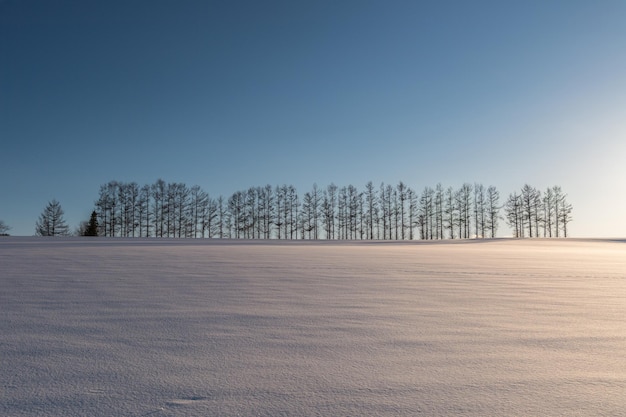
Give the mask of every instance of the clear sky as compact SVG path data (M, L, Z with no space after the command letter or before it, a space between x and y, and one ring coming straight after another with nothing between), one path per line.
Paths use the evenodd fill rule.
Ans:
M72 229L92 211L100 185L112 180L152 183L158 179L200 186L215 197L253 186L294 184L302 194L315 183L364 186L368 181L396 184L400 179L416 190L439 183L456 188L465 182L495 185L505 197L528 183L540 189L560 184L574 207L571 235L585 237L626 236L626 4L621 0L583 1L307 1L58 1L0 0L0 219L12 227L12 235L33 235L38 216L51 198L60 201Z

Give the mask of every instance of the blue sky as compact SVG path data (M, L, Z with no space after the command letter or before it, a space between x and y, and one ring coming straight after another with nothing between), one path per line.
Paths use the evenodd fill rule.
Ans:
M200 186L215 197L257 185L294 184L302 194L315 183L362 186L369 181L395 184L401 180L417 190L438 184L457 187L466 182L497 186L504 197L528 183L540 189L561 184L574 208L573 236L626 236L626 2L620 1L327 1L0 1L0 218L12 227L13 235L33 235L36 219L50 199L60 200L72 228L89 216L100 185L112 180L152 183L158 178Z

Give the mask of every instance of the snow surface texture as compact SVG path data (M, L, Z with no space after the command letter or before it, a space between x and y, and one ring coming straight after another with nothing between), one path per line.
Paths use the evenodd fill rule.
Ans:
M554 416L624 415L626 411L626 242L571 240L506 240L445 243L412 243L262 242L184 240L0 238L0 416L313 416L414 415L443 416L529 415Z

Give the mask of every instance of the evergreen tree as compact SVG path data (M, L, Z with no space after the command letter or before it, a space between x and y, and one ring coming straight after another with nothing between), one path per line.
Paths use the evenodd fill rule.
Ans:
M97 214L95 210L91 213L90 219L88 223L84 232L84 236L98 236L98 227Z
M64 213L59 202L54 199L52 199L45 208L36 224L36 234L40 236L67 236L69 233L69 229L63 217Z

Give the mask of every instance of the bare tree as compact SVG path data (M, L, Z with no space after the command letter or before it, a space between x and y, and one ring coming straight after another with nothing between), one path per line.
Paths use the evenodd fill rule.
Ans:
M375 219L378 217L378 210L377 193L371 180L366 185L365 195L366 213L366 221L368 232L368 239L373 240L374 238Z
M409 236L409 240L413 240L415 237L414 232L418 222L418 218L419 214L418 210L419 206L416 192L413 189L409 188L407 189L408 211L408 218Z
M309 239L317 239L317 236L315 234L316 227L315 226L315 205L313 193L305 192L302 201L302 239L306 238L307 235Z
M554 219L555 235L558 239L560 233L561 225L561 219L562 217L560 211L562 206L562 202L565 198L562 190L560 186L552 186L553 195Z
M114 228L115 222L115 209L117 197L117 183L113 181L101 186L99 192L99 197L95 204L96 206L96 211L98 215L99 233L102 236L115 236L115 232Z
M524 222L528 228L528 235L531 239L533 236L533 215L532 204L534 197L535 189L526 183L522 188L520 197L521 197L522 210L524 218Z
M312 188L311 195L311 200L312 228L313 236L312 238L316 240L319 239L320 216L321 200L322 194L319 189L316 183L314 183Z
M326 239L335 239L336 227L336 217L337 195L337 186L332 183L322 192L321 212L320 213L323 225L324 234Z
M201 229L201 237L212 238L219 236L219 214L218 201L211 198L207 193L207 197L205 201L203 201L203 216L201 220L202 224Z
M150 214L151 190L149 185L144 185L139 189L139 193L137 201L137 220L139 227L139 237L147 237L151 236L150 229L151 229Z
M563 232L563 237L568 238L568 225L572 220L572 210L573 210L572 206L566 199L566 195L563 195L560 201L559 213L560 219L559 223L561 224Z
M330 238L335 240L336 234L336 220L337 198L337 191L338 187L332 182L327 188L327 192L329 208L328 218L330 231Z
M487 217L486 228L489 230L491 238L495 238L497 232L498 226L498 222L500 218L499 212L500 208L499 202L500 196L498 190L493 186L489 186L487 190Z
M389 187L386 187L384 183L381 183L380 187L379 196L383 234L382 235L382 239L385 240L389 237L390 240L391 238L390 230L388 236L388 232L390 220L390 202L389 204L390 198L388 194Z
M486 203L485 190L483 185L475 182L474 187L474 218L475 238L484 238L486 233Z
M270 184L265 186L258 188L258 199L257 201L259 221L258 222L259 238L268 239L271 237L274 224L274 216L275 206L274 201L275 197L273 188Z
M168 236L181 238L186 236L188 229L189 219L190 189L183 183L170 183L167 187L168 213L167 220L168 232Z
M536 189L533 198L532 204L532 208L534 215L535 237L539 237L540 231L540 225L545 221L543 217L542 204L542 198L540 190Z
M470 213L472 205L472 185L468 183L464 183L457 193L456 200L459 216L459 237L466 239L470 237L471 223L471 217Z
M59 202L54 199L49 202L40 216L36 224L36 234L40 236L50 236L54 237L59 236L67 236L69 233L69 228L66 223L64 217L64 212Z
M434 205L435 227L435 239L444 239L444 190L442 184L438 183L435 189L434 198Z
M283 228L286 224L286 219L284 214L286 210L286 186L276 186L275 191L275 216L274 223L276 227L277 239L281 239L284 235L286 237L286 230L285 235L282 234Z
M407 187L401 180L396 187L396 191L398 199L398 207L397 214L400 220L400 239L405 241L405 232L407 228L406 221L406 214L407 210L405 206L408 199L407 196Z
M512 228L514 232L514 236L517 238L524 238L524 219L523 204L522 197L516 193L512 193L514 194L510 194L505 205L505 210L507 222Z
M355 186L349 184L347 188L348 206L347 205L348 213L348 219L347 217L348 225L349 239L357 239L359 216L359 204L360 194Z
M421 195L419 202L419 218L418 222L420 227L420 238L424 240L429 240L434 238L433 234L435 229L434 224L435 215L434 206L434 197L435 193L433 189L429 187L425 187Z
M456 200L456 194L452 187L448 187L445 192L444 201L444 205L445 227L448 231L448 235L450 239L455 239L455 228L458 222L458 218Z
M256 226L258 223L258 208L257 203L258 195L257 188L251 187L245 193L244 214L243 223L242 225L243 229L244 237L248 239L252 238L253 239L257 237L255 234Z
M322 194L321 211L321 215L324 233L326 239L331 239L332 228L333 218L333 212L330 201L327 188L325 191L324 189Z
M543 225L543 237L559 237L562 230L565 238L568 235L567 226L572 220L572 205L567 202L566 197L560 186L553 186L546 189L542 198L539 198L533 203L537 206L537 210L541 212L541 216L539 219Z
M166 194L167 192L167 185L162 179L158 179L151 187L152 193L152 202L153 206L152 211L153 215L154 231L156 237L163 237L165 234L165 219L168 209Z
M361 241L366 237L367 233L366 226L366 216L365 201L363 192L357 192L357 217L358 227L357 225L358 233L358 237Z
M204 237L205 232L208 228L207 225L207 221L213 220L208 218L209 198L208 194L197 185L193 185L189 191L189 221L191 226L190 237Z
M122 235L128 237L135 237L136 229L138 226L137 217L139 193L139 187L137 183L133 182L129 183L118 183L118 199L120 203L120 209L119 213L120 217L118 222L123 230Z
M289 185L287 189L286 212L289 239L298 239L298 235L299 211L299 197L296 189L293 185Z
M394 201L394 195L393 188L390 183L385 186L385 192L386 194L385 201L387 220L387 225L388 239L391 240L393 239L394 223L393 219L395 218L394 214L396 213ZM395 228L395 229L397 233L397 228Z
M123 237L128 237L130 228L129 221L130 223L130 206L128 203L128 198L127 193L128 185L120 182L121 183L117 183L117 212L116 223L119 228L119 235Z
M227 205L228 216L229 234L230 236L238 239L245 236L241 233L245 230L245 212L244 208L245 202L245 194L240 191L236 191L228 200Z
M548 187L545 192L542 199L543 207L542 209L543 213L543 236L552 238L553 229L555 205L554 195L552 187Z
M5 236L7 236L8 231L12 228L11 227L7 225L4 221L0 220L0 235Z
M227 220L227 212L224 200L221 195L216 202L217 206L217 219L218 223L217 230L218 237L221 239L226 237L226 233L227 227L226 228Z
M393 218L393 225L394 235L393 240L399 240L399 234L398 232L400 223L399 220L400 214L398 193L396 188L392 188L390 193L391 199L392 204L391 211Z

